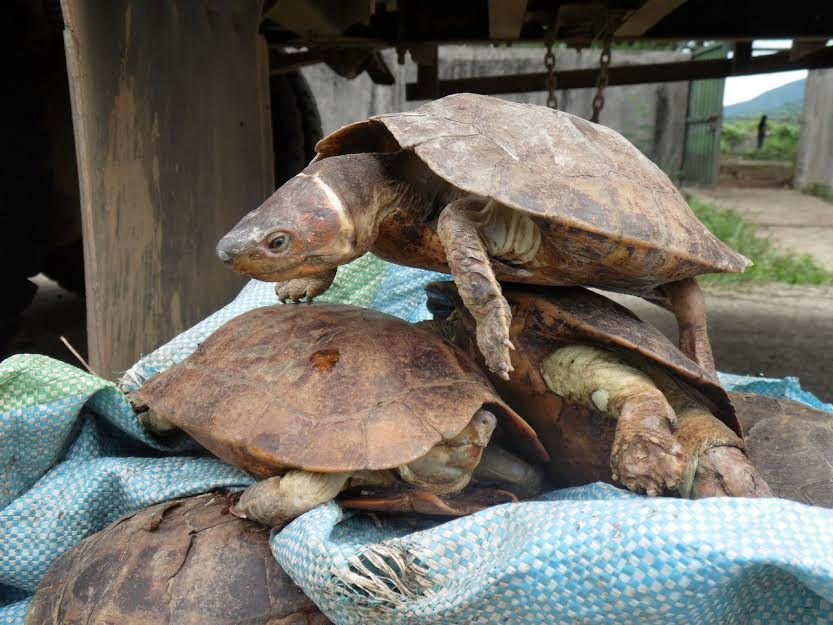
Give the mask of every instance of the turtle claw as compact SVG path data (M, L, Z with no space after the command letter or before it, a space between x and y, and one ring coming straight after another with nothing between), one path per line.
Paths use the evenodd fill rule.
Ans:
M675 414L659 391L642 394L626 402L619 417L610 460L613 477L631 491L644 492L650 496L658 496L665 490L675 490L681 482L686 465L686 455L682 445L678 441L672 430L672 424L676 423Z
M238 509L236 505L232 505L228 510L229 513L236 517L243 519L248 519L247 515L245 513Z
M511 320L511 313L505 300L501 296L500 301L502 305L494 308L483 318L478 321L476 332L478 346L485 359L485 363L490 370L503 380L509 380L509 374L514 371L511 361L511 352L515 348L509 337L509 328Z
M509 374L514 371L513 367L505 362L500 362L493 366L489 366L490 370L503 380L508 381L510 378ZM489 364L487 359L487 365Z
M311 303L315 297L325 292L332 283L335 276L335 269L321 274L317 274L303 278L295 279L276 283L275 290L279 300L283 303L290 301L297 304L304 301Z

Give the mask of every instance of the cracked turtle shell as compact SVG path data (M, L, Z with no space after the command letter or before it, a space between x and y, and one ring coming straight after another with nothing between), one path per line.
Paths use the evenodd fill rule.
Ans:
M206 494L159 504L121 518L103 530L85 539L56 560L43 578L26 616L25 625L209 625L251 625L257 623L290 623L294 625L324 625L330 622L291 580L274 559L269 548L269 530L255 523L228 514L229 497L218 494Z

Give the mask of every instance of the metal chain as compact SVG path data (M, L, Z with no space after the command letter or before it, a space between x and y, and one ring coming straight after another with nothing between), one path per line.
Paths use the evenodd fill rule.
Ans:
M547 106L553 109L557 109L557 100L556 89L557 81L555 69L556 64L556 60L553 48L555 41L555 28L550 28L547 33L546 42L547 51L544 60L545 66L547 70L546 85L548 93L547 100Z
M604 42L603 49L600 56L599 68L599 72L597 80L597 91L592 102L592 111L591 121L598 124L600 112L604 106L605 101L603 93L608 84L609 80L608 68L611 58L611 38L607 37Z

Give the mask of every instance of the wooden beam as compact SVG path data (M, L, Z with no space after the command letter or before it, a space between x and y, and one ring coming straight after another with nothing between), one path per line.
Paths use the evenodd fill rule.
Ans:
M752 40L737 41L734 46L732 62L733 72L739 71L743 68L748 65L752 57Z
M267 10L263 18L272 20L300 36L307 37L313 40L342 35L347 28L356 23L367 23L371 14L372 3L367 0L280 0Z
M818 39L814 40L794 41L790 51L790 60L793 61L798 60L815 53L827 47L827 39Z
M258 205L272 190L272 155L266 43L259 37L260 0L218 0L178 3L119 0L93 4L84 0L62 0L66 48L81 196L86 280L89 359L93 368L104 377L115 378L139 358L229 302L245 282L215 258L216 241L244 214Z
M732 59L718 59L664 63L613 66L609 68L609 86L725 78L731 75L749 75L803 69L826 68L833 67L833 46L797 61L790 61L788 51L751 58L748 64L741 68L733 68ZM536 73L456 79L439 81L438 88L439 97L455 93L467 92L485 94L497 94L545 91L546 72ZM586 69L558 72L558 89L590 88L596 85L599 68ZM406 85L406 96L407 100L426 99L412 82Z
M273 50L270 53L270 63L269 72L271 76L279 75L298 70L304 67L322 62L322 57L320 51L309 51L294 53L285 53Z
M489 0L489 38L494 41L513 41L519 38L526 14L527 8L527 0Z
M686 0L647 0L638 8L627 17L614 33L614 37L640 37L673 11L686 2Z
M416 97L413 99L433 99L439 97L438 58L438 50L437 46L416 46L409 49L413 60L417 63L417 82L413 84L414 90Z

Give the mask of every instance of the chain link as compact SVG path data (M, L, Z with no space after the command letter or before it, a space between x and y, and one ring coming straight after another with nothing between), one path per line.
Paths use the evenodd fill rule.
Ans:
M605 38L603 49L600 56L599 68L599 72L597 80L597 90L592 102L592 111L591 121L598 124L600 112L604 106L605 101L603 93L609 82L609 75L608 70L611 57L611 38Z
M546 41L547 52L544 59L544 63L547 70L546 85L548 93L547 98L547 106L553 109L557 109L557 98L556 91L557 81L555 69L556 64L556 60L553 48L555 41L555 28L550 28L547 34Z

